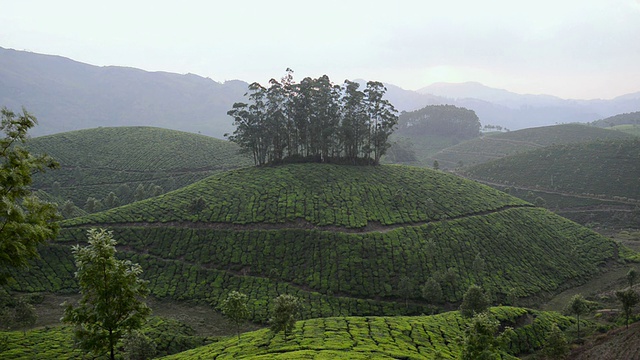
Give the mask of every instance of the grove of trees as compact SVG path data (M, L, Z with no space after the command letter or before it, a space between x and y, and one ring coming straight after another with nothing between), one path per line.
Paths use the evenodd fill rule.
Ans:
M381 82L369 81L363 91L359 90L359 83L346 80L342 86L334 85L326 75L315 79L308 77L297 83L293 82L293 70L287 69L287 74L279 81L272 79L267 89L258 83L252 83L248 89L248 103L235 103L228 114L234 118L235 131L227 137L252 155L256 166L269 163L307 161L332 162L354 164L378 164L380 159L389 147L388 139L397 123L398 119L395 108L387 100L383 99L386 89Z

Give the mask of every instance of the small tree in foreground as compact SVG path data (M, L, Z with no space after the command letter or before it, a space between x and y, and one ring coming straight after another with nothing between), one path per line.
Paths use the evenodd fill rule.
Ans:
M631 288L627 288L626 290L616 291L615 295L616 295L617 299L621 302L622 308L625 315L625 320L626 328L628 328L629 320L634 308L640 301L640 296Z
M590 311L589 303L584 298L581 294L577 294L572 297L568 305L567 304L566 312L571 315L575 315L577 322L577 336L579 340L581 338L580 333L580 316L587 315Z
M77 307L67 304L61 321L76 325L75 336L79 341L82 348L99 356L109 353L110 359L115 359L115 348L118 341L126 334L141 327L151 311L141 299L148 295L147 282L139 278L142 272L140 265L131 262L116 259L116 242L112 237L112 233L105 230L90 229L88 233L88 247L73 246L73 252L77 269L76 276L82 296Z
M231 291L223 302L222 305L222 310L223 314L230 318L234 322L236 326L236 331L239 342L240 339L240 322L248 318L249 314L247 303L248 299L246 295L237 291Z
M274 299L274 304L272 310L272 316L270 320L271 326L271 330L276 333L282 331L284 332L284 338L286 339L293 329L301 310L301 303L297 297L287 294L283 294Z

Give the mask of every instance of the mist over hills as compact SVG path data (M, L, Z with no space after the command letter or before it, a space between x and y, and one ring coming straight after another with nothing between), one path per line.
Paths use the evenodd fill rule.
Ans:
M0 48L0 105L16 110L24 106L39 119L39 125L31 133L37 136L67 131L105 126L153 126L204 134L220 138L226 133L233 130L232 120L226 113L234 102L241 101L249 83L238 80L219 82L193 74L184 75L164 72L149 72L133 68L113 66L100 67L82 63L63 57ZM391 84L386 84L388 90L386 97L399 111L412 111L428 105L449 104L474 110L483 124L499 125L514 130L523 128L573 122L589 122L617 114L640 110L640 92L621 96L610 100L567 100L547 95L523 95L470 82L458 84L436 83L416 91L406 90ZM277 78L282 74L272 74Z

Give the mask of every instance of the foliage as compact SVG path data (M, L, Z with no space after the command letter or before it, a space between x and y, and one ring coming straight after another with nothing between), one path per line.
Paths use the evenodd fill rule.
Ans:
M577 324L577 337L580 338L580 316L584 316L591 312L589 304L580 293L572 297L565 310L569 315L575 315Z
M460 306L460 310L463 317L470 318L476 315L484 312L488 309L489 305L489 301L486 296L482 288L476 285L471 285L467 291L464 295L463 300Z
M443 298L443 293L442 288L439 282L433 277L429 277L425 283L421 288L421 294L423 298L429 303L434 304L438 304L442 302Z
M38 317L34 306L25 299L21 297L17 302L14 308L14 317L13 321L18 327L22 328L25 333L27 329L34 326L36 322Z
M31 194L32 174L43 172L47 169L53 169L58 167L58 163L46 155L34 156L23 146L27 138L27 131L37 124L36 118L23 109L22 114L17 114L3 107L0 111L1 116L0 131L4 132L4 137L0 139L0 285L4 285L10 279L9 272L12 268L26 266L29 259L37 257L37 246L56 236L58 229L57 221L59 217L55 206L49 203L43 202Z
M398 122L398 134L406 136L417 137L423 136L429 134L435 134L447 137L453 137L459 140L471 139L480 135L480 129L481 125L479 119L473 110L458 107L451 105L430 105L418 110L407 112L403 112L400 116Z
M112 238L112 233L104 230L90 229L88 233L88 247L73 246L73 252L77 268L76 275L82 296L77 307L66 305L63 322L77 325L76 336L83 348L97 355L102 355L109 352L111 360L115 359L114 351L118 340L126 333L140 328L151 311L140 299L148 294L146 282L139 278L142 272L141 267L128 261L119 260L115 258L115 249L116 241Z
M630 315L632 315L633 309L640 301L640 297L636 291L635 291L630 287L625 290L616 291L615 295L618 300L621 303L623 311L625 315L625 324L628 329Z
M498 321L483 313L474 313L465 332L461 360L497 360L501 359L500 352L500 345L497 338L497 333L499 325Z
M609 140L552 146L507 157L469 168L465 173L472 178L512 185L523 186L579 195L585 195L629 202L636 204L638 200L637 180L640 176L640 164L637 160L640 156L640 138L628 140Z
M590 125L606 128L607 127L614 127L614 126L631 124L640 125L640 110L635 112L619 114L609 117L591 122Z
M0 345L3 338L5 347L0 349L0 358L4 360L15 359L37 359L41 360L56 359L87 359L88 353L76 345L74 339L74 327L66 325L40 328L26 331L26 335L21 331L0 332ZM157 356L164 356L177 353L204 345L208 343L207 339L196 335L194 330L187 325L176 320L156 317L152 317L138 334L146 339L139 343L148 342L152 348L155 343ZM127 349L126 338L121 344L126 351ZM127 356L126 352L122 355Z
M270 328L275 334L283 330L285 340L290 335L300 314L302 305L300 301L297 297L287 294L283 294L275 298L271 314L272 316L270 320Z
M351 167L322 164L297 164L276 167L236 170L162 196L97 214L65 221L59 239L42 250L44 259L28 272L20 273L21 280L13 289L20 291L75 291L70 245L86 242L86 230L97 225L111 227L122 248L119 255L142 266L151 292L155 297L194 301L218 308L231 290L246 293L253 300L249 306L252 321L267 323L273 299L285 292L305 301L302 318L350 315L400 315L429 313L434 310L414 290L405 308L397 283L402 276L409 277L415 289L431 277L440 281L443 303L458 304L470 284L480 284L500 301L512 290L520 298L557 290L587 280L615 258L616 243L565 219L492 189L444 173L401 166ZM209 205L195 217L185 209L196 196L202 196ZM481 252L485 272L477 273L476 258ZM454 288L445 279L448 272L457 284Z
M551 326L544 344L544 347L542 352L547 359L552 360L561 360L566 358L570 351L568 343L564 334L554 322Z
M635 268L630 268L626 275L626 280L627 280L629 284L629 288L632 288L634 285L638 277L637 270L636 272Z
M386 89L381 82L368 82L364 91L358 91L360 84L346 80L343 87L332 84L326 75L316 79L307 77L298 84L293 83L293 71L287 68L287 75L279 82L272 78L268 89L257 83L250 84L248 90L248 103L236 102L227 114L234 118L235 132L227 137L253 156L256 165L294 161L298 159L311 159L324 162L345 162L353 164L361 163L359 159L365 159L365 163L377 164L390 145L388 139L397 123L396 109L387 101L383 99Z
M456 311L430 316L398 317L339 317L312 319L298 322L289 340L285 341L280 337L274 337L265 329L243 334L240 346L235 339L227 339L196 349L168 357L165 359L230 359L237 358L282 359L336 358L341 359L460 359L462 354L462 345L460 341L466 328L466 322ZM509 360L520 354L527 354L542 348L545 338L545 331L555 321L564 329L571 324L571 319L552 312L540 312L518 308L501 307L490 309L492 316L500 322L500 326L513 327L513 335L504 339L508 352L501 351L502 359ZM534 321L523 324L523 319L535 317Z
M221 306L223 314L231 319L236 325L236 332L239 341L240 339L240 322L244 320L248 319L249 315L247 304L248 299L246 294L235 291L231 291L227 296L227 298L223 301Z
M438 160L441 168L456 168L461 161L468 166L481 164L493 160L516 154L549 146L556 145L579 143L601 139L630 139L634 137L618 131L607 130L581 124L564 124L560 125L531 128L482 136L443 149L432 157L432 161Z
M135 330L124 336L122 343L123 343L124 355L125 360L145 360L154 358L157 353L157 346L155 342L142 332Z
M34 175L34 188L51 192L57 188L56 201L60 206L66 201L83 206L88 198L92 197L101 202L106 208L110 208L109 193L114 193L120 206L133 202L136 188L142 183L144 189L143 198L152 197L158 186L166 192L180 188L219 172L230 169L251 165L251 158L238 153L240 148L234 143L202 135L172 130L149 127L102 127L93 129L74 131L28 139L26 145L30 152L50 154L61 163L61 168L44 176L38 174Z

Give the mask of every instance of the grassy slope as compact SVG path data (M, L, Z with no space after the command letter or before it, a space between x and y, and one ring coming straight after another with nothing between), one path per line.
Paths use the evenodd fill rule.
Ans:
M205 339L193 335L193 331L179 322L153 317L143 331L158 344L159 356L170 354L166 359L217 359L246 358L271 359L330 358L365 359L375 358L386 359L433 359L436 353L440 352L444 358L454 359L459 357L462 349L459 341L463 336L465 321L456 311L432 316L406 317L347 317L315 319L297 322L295 329L286 342L280 334L274 334L266 329L241 334L240 344L235 335L221 339L211 344L202 346ZM0 359L83 359L82 351L74 347L72 328L67 326L56 326L26 331L26 335L19 331L0 332L0 338L4 339L3 346L0 350ZM571 329L575 321L553 312L543 312L511 307L494 307L490 312L505 326L512 326L517 334L509 340L503 359L514 359L506 353L518 355L539 349L543 343L546 332L552 322L558 324L561 329Z
M637 183L640 176L640 139L604 141L555 146L512 156L469 168L465 173L474 178L529 187L534 187L566 193L602 195L609 199L624 197L629 199L640 200L640 188Z
M463 336L465 321L456 311L432 316L410 317L350 317L315 319L298 322L291 337L285 342L281 333L275 335L267 329L246 333L241 336L240 342L234 337L209 345L164 358L166 359L195 359L199 358L234 359L308 359L315 358L372 359L435 359L437 351L446 359L459 359L462 351L460 340ZM554 313L529 311L521 308L500 307L492 309L492 313L501 321L502 325L514 327L517 335L510 339L508 347L510 353L517 354L540 348L544 339L546 330L552 322L558 323L561 328L568 328L573 320ZM505 355L502 359L513 359L512 356Z
M21 331L0 331L0 359L6 360L13 359L17 360L38 359L42 360L65 359L87 359L87 354L75 346L73 327L64 325L29 330L25 334ZM151 317L141 331L157 344L157 351L159 356L173 354L207 344L207 339L196 335L192 328L179 321L155 317Z
M59 197L72 200L76 204L82 207L88 197L103 198L111 191L116 192L120 184L127 184L134 191L138 184L148 185L153 183L162 187L166 190L172 190L197 181L217 172L251 164L250 159L243 155L238 155L238 147L232 143L206 136L172 130L148 127L114 127L75 131L34 138L28 141L28 147L32 153L47 153L60 162L62 168L35 177L35 188L51 192L54 182L60 183Z
M349 315L385 315L429 313L433 308L420 297L419 287L431 276L442 278L449 268L455 278L441 281L446 301L457 303L469 284L481 282L502 300L508 291L521 297L554 292L587 280L617 256L617 245L595 233L555 215L485 186L436 171L399 166L355 167L309 164L243 169L214 176L179 191L102 213L66 221L58 241L42 251L43 261L18 277L23 280L16 286L19 291L73 291L75 286L69 245L85 242L86 229L93 226L109 227L121 245L120 254L142 264L154 297L196 301L217 307L230 290L241 290L255 300L251 309L253 321L266 321L271 298L286 292L300 296L306 303L304 318ZM200 212L192 213L185 209L194 196L203 196L208 207ZM397 285L403 276L408 277L413 288L405 308L403 294ZM484 269L476 269L473 262L478 254L485 260Z
M525 129L516 131L494 134L473 139L445 149L434 155L433 159L439 161L441 168L456 168L461 161L464 166L475 165L510 155L551 145L575 143L599 139L619 139L629 138L633 136L617 131L613 131L580 124L566 124Z

